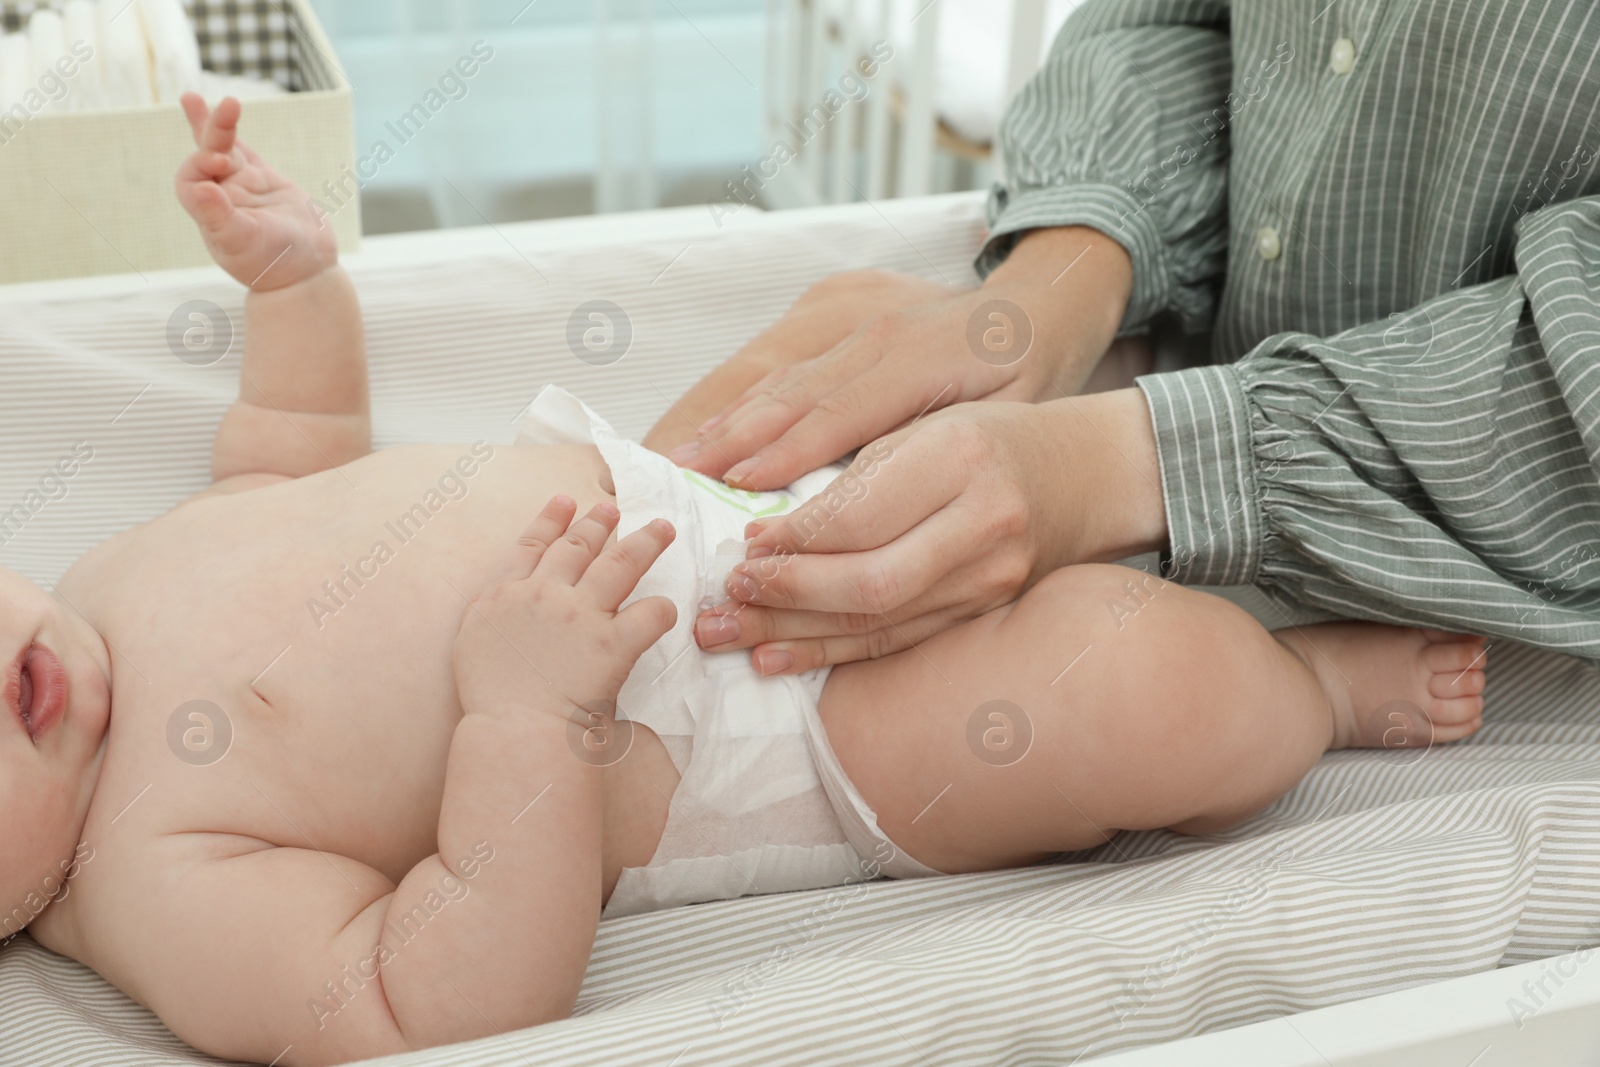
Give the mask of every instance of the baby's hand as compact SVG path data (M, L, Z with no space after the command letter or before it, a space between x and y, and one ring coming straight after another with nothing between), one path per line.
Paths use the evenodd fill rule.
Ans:
M651 597L617 610L676 534L670 524L660 518L607 548L603 547L620 517L614 504L599 504L580 521L572 522L576 505L569 497L557 496L547 504L467 611L454 644L454 670L460 703L468 714L517 715L533 711L551 713L570 720L577 708L592 713L599 704L609 715L622 685L640 656L676 623L676 607L664 597Z
M308 196L235 137L242 106L236 98L226 97L212 113L199 95L187 92L180 100L192 128L197 149L180 167L176 180L177 197L197 223L214 260L235 278L257 292L283 288L318 274L337 261L337 244L331 228L311 208Z

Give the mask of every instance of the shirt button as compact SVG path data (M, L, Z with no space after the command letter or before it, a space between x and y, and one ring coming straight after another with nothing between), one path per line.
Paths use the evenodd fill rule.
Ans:
M1281 252L1281 243L1278 231L1270 225L1259 229L1256 235L1256 244L1257 250L1262 259L1269 261L1276 260Z
M1355 47L1353 41L1345 36L1335 40L1330 53L1330 68L1335 74L1346 75L1352 70L1355 58Z

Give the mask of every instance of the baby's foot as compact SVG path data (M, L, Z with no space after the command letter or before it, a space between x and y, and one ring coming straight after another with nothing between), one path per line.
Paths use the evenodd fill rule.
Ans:
M1305 662L1322 686L1332 713L1332 748L1420 748L1461 739L1480 728L1485 682L1486 645L1482 637L1372 623L1346 622L1304 626L1273 632L1273 636Z

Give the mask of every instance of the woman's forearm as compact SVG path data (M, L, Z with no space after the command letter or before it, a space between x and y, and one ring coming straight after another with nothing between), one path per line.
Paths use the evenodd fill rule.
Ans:
M1017 304L1028 315L1035 339L1029 355L1048 369L1038 382L1038 401L1077 393L1116 336L1132 290L1132 263L1125 249L1112 239L1089 227L1070 226L1033 230L1021 237L1006 260L987 277L984 289Z
M1054 529L1077 531L1072 544L1056 547L1056 566L1082 562L1109 562L1168 547L1168 528L1156 440L1147 400L1139 388L1128 388L1078 397L1065 397L1042 405L1056 427L1049 439L1055 445L1048 459L1062 475L1053 483L1061 489L1054 503L1061 517Z

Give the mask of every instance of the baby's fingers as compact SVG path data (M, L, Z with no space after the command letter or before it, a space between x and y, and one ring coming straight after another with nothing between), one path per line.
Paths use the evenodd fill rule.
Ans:
M211 113L202 98L193 93L185 93L181 101L186 115L190 122L197 148L180 171L178 182L187 210L202 224L215 226L227 218L231 204L216 183L224 181L236 173L240 167L232 152L238 113L238 102L230 97Z
M544 554L538 568L538 574L566 584L575 586L605 545L620 516L615 505L608 502L595 505L590 512L569 527L565 536L558 539Z
M615 616L615 624L626 654L634 661L676 624L677 612L675 605L664 596L653 596L633 603Z
M205 229L214 230L228 220L234 210L232 202L216 181L185 179L181 178L178 184L178 193L180 201L188 213Z
M569 496L557 495L550 500L519 537L517 541L507 553L487 583L489 587L529 577L545 552L566 530L575 512L576 504Z
M230 153L234 147L242 106L235 97L226 97L208 115L206 103L197 94L188 93L181 99L186 115L189 119L197 146L203 150L226 154Z
M613 612L630 595L643 575L675 538L674 528L665 519L657 519L622 539L593 562L578 585L601 608Z
M203 146L203 135L206 121L210 113L209 108L199 93L187 92L180 96L180 104L191 127L192 134L197 146Z

